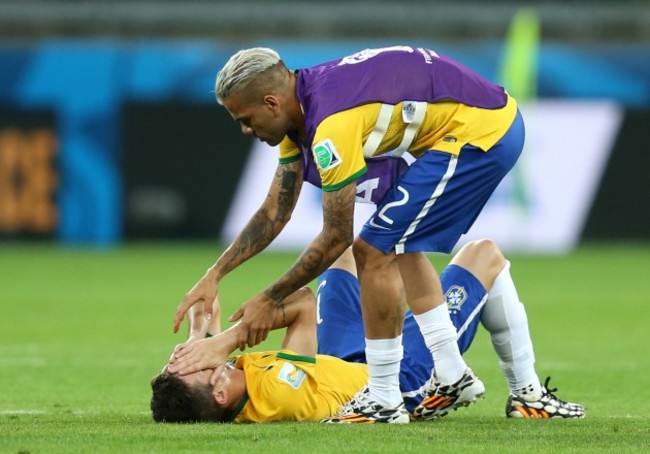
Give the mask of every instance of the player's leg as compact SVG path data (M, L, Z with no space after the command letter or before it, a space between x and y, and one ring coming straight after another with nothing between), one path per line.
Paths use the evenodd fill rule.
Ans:
M466 365L455 342L456 333L443 300L438 278L431 264L418 252L429 251L449 252L458 239L475 218L485 202L474 192L469 200L465 187L475 180L474 173L486 163L499 160L485 158L486 153L474 151L473 155L462 159L442 152L427 152L412 164L366 224L355 242L355 253L362 291L361 295L364 314L378 311L377 302L394 307L404 301L406 292L425 341L435 361L446 365L437 369L431 388L431 411L435 412L438 400L434 394L436 389L449 387L456 393L450 405L447 399L439 409L441 415L447 413L449 406L456 407L473 401L484 392L483 386ZM476 391L475 395L462 395L459 386L467 380L477 384L467 392ZM375 344L371 325L366 323L366 335L370 344ZM478 192L486 201L484 181ZM372 359L367 356L371 378L373 373ZM498 173L503 167L499 162L493 169ZM460 176L451 180L457 168Z
M470 228L495 188L516 161L523 145L523 125L518 115L511 128L492 150L487 153L470 145L463 147L459 156L452 156L444 153L428 152L418 159L401 178L397 189L408 195L408 203L404 203L404 208L413 205L422 208L397 242L396 249L404 254L405 261L409 260L408 252L427 251L449 252L462 234ZM468 367L459 381L453 382L436 376L432 383L429 397L424 403L435 416L437 403L445 401L437 395L437 390L446 390L456 394L458 401L453 403L452 407L469 404L484 392L483 386ZM418 283L418 273L404 273L410 277L405 282L406 288L423 288ZM470 396L467 403L460 395L460 388L467 383L476 384L468 387L469 391L476 390L476 396ZM443 174L433 191L426 191L427 177ZM392 210L393 220L402 208L394 204L384 216L389 217ZM446 368L436 367L436 375L444 374ZM434 361L439 362L433 349ZM441 415L448 410L442 406ZM417 306L411 306L417 314Z
M456 256L452 262L464 267L481 279L489 290L487 300L481 316L481 322L489 333L494 348L511 392L506 407L507 417L546 418L558 417L567 418L579 418L584 416L584 407L578 404L562 401L553 394L554 390L548 390L548 380L542 386L535 368L535 357L524 305L520 301L518 293L510 272L510 264L493 241L484 240L470 243Z
M529 333L526 314L510 273L510 265L494 242L487 240L468 243L463 249L463 253L454 259L455 263L481 276L488 290L488 302L483 311L481 319L484 326L490 334L491 340L509 385L514 390L525 389L537 395L541 392L541 387L534 368L535 357ZM484 267L485 262L493 266Z
M319 277L317 293L318 352L338 357L349 361L366 363L364 337L360 298L360 290L351 254L346 252L325 272ZM430 377L433 366L431 354L422 337L418 325L410 311L404 321L404 341L405 356L401 363L399 383L407 409L411 411L422 401L421 390ZM472 305L474 301L470 298L466 306ZM477 303L482 299L478 296Z
M364 331L361 310L360 289L356 274L355 262L348 250L325 272L319 277L317 291L318 352L338 357L351 362L366 362ZM433 366L431 354L425 344L417 324L410 311L405 319L405 326L404 350L408 353L401 363L399 383L407 409L411 411L422 401L421 389L430 377Z
M413 163L362 230L357 244L365 241L386 254L398 253L399 267L408 299L424 338L438 367L431 387L427 411L435 412L439 410L441 416L453 408L475 401L484 391L484 387L464 362L455 341L456 334L446 306L442 303L443 299L438 278L430 262L418 252L425 251L449 252L462 234L467 230L482 208L490 193L507 170L497 158L486 158L486 153L478 150L470 150L460 157L440 152L428 152ZM449 399L438 399L435 393L437 389L451 390L455 394L450 403ZM459 387L466 382L476 383L463 395ZM364 262L357 261L360 271ZM362 281L362 302L365 289Z
M450 318L457 333L456 338L457 346L462 355L472 343L480 321L480 315L487 299L487 293L481 281L469 271L459 266L452 264L444 269L440 277ZM432 419L444 416L450 411L473 403L483 396L485 392L485 388L482 382L468 368L459 381L451 384L443 384L437 378L439 367L436 360L435 367L418 394L405 393L405 403L416 419ZM415 344L405 341L405 353L404 368L414 369L408 373L414 375L419 370L416 364L418 360L417 356L423 356ZM404 335L406 339L412 329L407 316L404 331ZM421 372L416 378L421 384L423 379ZM413 402L417 403L411 411Z
M319 279L318 296L318 310L320 352L337 356L350 361L370 362L369 368L374 374L375 379L370 379L369 385L373 385L388 396L385 401L383 395L379 398L370 394L370 386L362 390L334 417L322 421L333 423L383 422L394 423L405 423L409 421L409 416L404 406L399 389L399 366L402 354L401 331L404 316L403 306L395 308L378 305L377 312L361 315L362 309L360 302L359 283L352 273L337 268L326 271ZM389 329L385 335L380 328L370 332L371 340L364 341L364 327L368 319ZM393 390L396 395L395 403L391 401ZM371 336L384 336L376 340Z
M406 300L402 282L394 253L385 254L358 238L353 247L361 290L361 302L365 331L366 357L369 369L369 394L371 398L389 408L399 406L402 401L399 385L399 366L403 355L402 338L402 327Z
M398 258L398 263L403 280L409 305L427 346L436 362L436 377L441 383L452 384L461 379L467 370L467 365L463 359L456 343L456 331L451 320L447 306L444 301L442 286L436 271L428 258L422 252L400 254Z
M474 338L480 319L488 298L487 288L492 287L495 279L507 262L494 242L486 240L471 242L461 248L441 275L441 282L452 321L458 333L457 340L459 349L463 353L468 349ZM416 343L405 343L405 365L403 374L414 384L422 383L422 374L416 366L422 356L421 349ZM434 395L435 401L441 403L442 409L432 408L427 403L433 399L427 399L415 408L414 413L418 418L427 419L446 415L444 404L449 402L449 389L439 389ZM412 405L412 400L419 400L418 394L411 392L406 394L406 402L409 409ZM412 329L407 316L404 331L406 337ZM412 384L410 389L417 389Z

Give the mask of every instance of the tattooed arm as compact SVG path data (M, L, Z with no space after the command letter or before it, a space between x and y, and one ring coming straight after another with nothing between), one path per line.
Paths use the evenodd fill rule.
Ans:
M201 302L204 306L204 311L209 318L211 314L212 303L217 295L219 281L227 274L240 265L266 248L282 230L289 220L294 209L302 186L302 160L291 163L278 165L271 186L263 203L232 243L192 289L185 296L182 302L177 308L174 323L174 332L177 332L185 314L194 304Z
M239 332L239 346L242 350L247 346L257 345L265 339L271 327L277 311L283 311L282 300L301 287L306 285L334 262L350 245L353 239L353 221L356 190L356 183L353 182L336 191L323 193L323 227L320 233L303 252L289 270L274 283L260 294L243 304L235 314L230 317L230 321L240 320L241 328Z
M243 229L213 266L211 269L217 281L241 264L266 248L277 236L283 229L289 220L294 209L303 183L302 170L302 164L300 160L295 162L277 166L273 181L265 200Z
M277 304L296 290L306 285L324 271L352 244L353 235L354 208L356 192L356 183L351 183L337 191L323 192L323 227L320 233L304 251L293 265L289 271L264 291L265 295Z

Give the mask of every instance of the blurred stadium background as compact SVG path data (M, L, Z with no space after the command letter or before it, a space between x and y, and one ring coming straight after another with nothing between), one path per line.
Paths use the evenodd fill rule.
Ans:
M269 452L284 450L383 452L429 452L434 441L439 452L458 452L459 442L471 452L573 451L636 452L648 446L648 308L650 256L650 2L646 0L517 1L253 0L226 1L134 0L0 0L0 341L0 452L151 452L226 449L247 452L258 439ZM276 154L246 137L213 98L215 73L237 49L259 45L277 48L290 67L297 68L372 47L399 45L425 46L455 58L490 79L504 84L519 100L527 123L527 147L515 171L502 183L467 238L494 237L513 258L513 272L529 314L540 373L553 375L564 397L587 404L590 418L575 425L514 425L501 416L507 390L484 332L467 355L490 391L486 402L433 426L421 425L407 431L375 428L380 438L355 431L333 437L324 428L257 428L163 427L150 424L148 382L183 335L171 335L172 310L266 194ZM294 218L272 252L237 269L220 287L225 316L287 268L320 225L319 192L305 187ZM443 267L448 257L433 257L437 267ZM279 345L280 333L273 333L270 345Z
M231 54L240 48L261 45L277 48L290 67L297 68L352 53L363 48L401 44L425 46L454 57L490 79L502 83L520 99L528 127L528 147L516 173L502 185L469 238L490 235L509 250L564 253L584 241L646 241L650 239L650 155L645 144L650 117L650 2L645 0L611 1L408 1L170 1L71 1L1 0L0 5L0 239L7 241L47 240L65 245L114 246L130 240L206 239L227 241L252 211L267 187L274 155L241 134L224 110L215 104L212 90L216 72ZM310 220L319 215L317 191L303 195L294 225L277 243L279 248L300 248L318 226Z

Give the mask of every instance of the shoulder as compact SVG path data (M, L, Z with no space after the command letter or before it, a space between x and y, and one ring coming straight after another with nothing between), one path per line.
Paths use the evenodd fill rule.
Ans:
M321 121L317 127L320 133L323 128L336 128L341 126L345 126L349 127L351 122L366 122L371 121L376 118L381 108L382 103L368 103L339 111L328 116Z

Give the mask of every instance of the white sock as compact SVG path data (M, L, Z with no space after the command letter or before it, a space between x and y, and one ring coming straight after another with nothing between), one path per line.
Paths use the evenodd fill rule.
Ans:
M504 269L500 272L488 294L488 298L481 317L481 322L490 334L493 346L499 358L500 366L505 376L511 391L520 394L525 394L534 399L541 397L541 385L534 367L535 359L532 342L529 331L526 313L524 305L520 302L518 294L510 273L510 262L506 262Z
M366 345L365 351L369 374L369 386L370 396L372 399L389 407L397 407L403 400L399 386L400 362L403 356L402 335L392 339L365 339Z
M460 379L467 368L467 365L462 357L457 344L457 333L449 315L447 304L442 304L435 308L414 317L419 327L425 342L432 354L434 361L436 378L442 383L446 384L450 384L454 383Z

